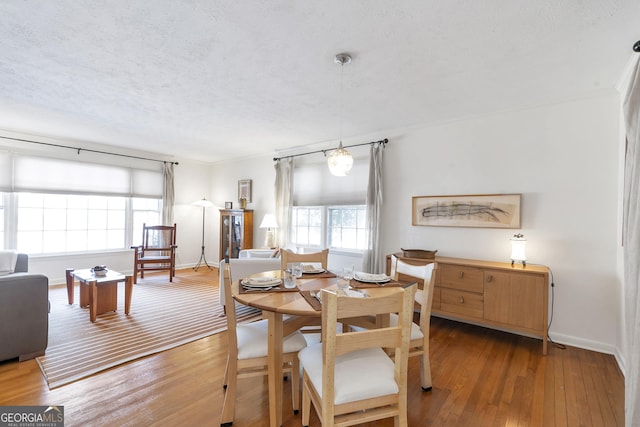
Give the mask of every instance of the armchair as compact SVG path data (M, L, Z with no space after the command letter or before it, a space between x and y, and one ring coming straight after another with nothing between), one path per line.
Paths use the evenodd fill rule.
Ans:
M170 283L175 275L175 252L177 248L176 241L176 223L172 226L166 226L162 225L150 226L143 224L143 234L142 245L130 247L134 250L134 270L133 279L135 285L139 272L142 279L145 271L155 271L168 270Z

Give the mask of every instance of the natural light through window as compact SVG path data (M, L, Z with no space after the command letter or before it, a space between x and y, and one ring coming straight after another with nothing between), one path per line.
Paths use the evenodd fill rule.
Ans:
M318 248L327 247L337 249L360 251L367 248L367 240L365 224L366 220L366 208L363 204L355 206L298 206L293 208L291 234L290 239L292 244L299 247Z
M115 196L52 194L30 193L14 193L13 201L11 210L14 214L13 238L6 233L12 233L6 226L5 218L9 213L5 204L0 204L0 233L5 247L15 247L21 252L32 254L47 254L125 249L131 245L140 243L143 223L152 224L159 224L161 212L161 201L157 199L131 198ZM8 238L16 244L7 243Z
M366 249L367 245L365 225L366 217L366 208L359 206L344 206L340 207L327 207L329 219L328 222L329 226L328 235L329 236L328 247L332 248L353 249L362 250Z

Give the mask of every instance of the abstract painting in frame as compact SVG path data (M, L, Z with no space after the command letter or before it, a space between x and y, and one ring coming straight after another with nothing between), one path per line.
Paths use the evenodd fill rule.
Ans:
M412 225L425 226L478 227L491 228L520 228L520 214L521 194L490 194L484 195L434 196L413 196L412 201Z

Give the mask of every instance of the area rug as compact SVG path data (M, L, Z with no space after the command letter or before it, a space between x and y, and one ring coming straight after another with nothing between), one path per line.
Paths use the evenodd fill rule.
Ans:
M171 283L166 275L147 276L134 285L129 317L124 314L124 284L118 284L118 311L98 315L96 323L90 323L88 310L78 307L78 284L75 290L75 302L72 306L67 303L66 287L52 289L50 293L51 309L49 320L49 344L45 355L37 359L50 389L62 386L123 363L178 346L226 330L226 318L219 303L217 278L212 272L205 275L192 272L179 272ZM260 317L259 311L245 306L237 306L238 321L251 321Z

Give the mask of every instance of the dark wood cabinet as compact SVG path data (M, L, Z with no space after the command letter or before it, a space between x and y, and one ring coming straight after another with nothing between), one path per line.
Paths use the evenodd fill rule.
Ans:
M247 249L251 249L253 245L253 210L231 209L220 209L220 255L221 259L238 258L240 250Z

